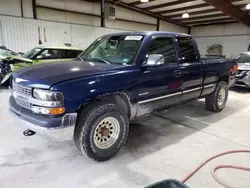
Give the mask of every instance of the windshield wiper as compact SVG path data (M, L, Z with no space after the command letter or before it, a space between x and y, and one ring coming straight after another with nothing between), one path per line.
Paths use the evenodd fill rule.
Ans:
M111 64L111 63L99 57L93 57L95 58L86 59L90 61L92 60L93 61L98 61L103 62L107 64Z

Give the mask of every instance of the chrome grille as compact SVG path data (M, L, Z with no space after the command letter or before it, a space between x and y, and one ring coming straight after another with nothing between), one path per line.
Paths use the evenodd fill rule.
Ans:
M19 85L15 83L13 83L13 91L19 94L26 95L27 96L31 96L32 94L32 88L27 87Z

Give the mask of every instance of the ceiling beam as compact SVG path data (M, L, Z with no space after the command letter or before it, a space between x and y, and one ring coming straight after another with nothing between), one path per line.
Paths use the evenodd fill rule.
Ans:
M164 8L165 7L178 5L184 3L196 1L197 0L181 0L183 1L176 0L176 1L165 3L157 5L151 6L144 8L142 9L147 10L151 10L160 8Z
M226 21L228 22L224 22L210 23L205 23L194 25L192 26L195 27L205 26L212 25L221 25L225 24L238 23L237 21Z
M207 23L215 23L227 21L236 21L234 19L230 18L223 18L219 19L215 19L205 20L199 21L201 20L197 21L185 22L185 24L190 25L202 24Z
M187 10L187 11L191 9L203 8L207 7L212 6L212 5L205 2L205 3L200 4L196 5L185 6L175 9L166 10L160 11L156 11L156 13L161 14L165 14L177 12L181 11L185 11ZM231 2L236 2L241 1L243 0L231 0ZM215 1L217 0L213 0Z
M181 8L173 9L169 10L157 11L154 13L163 14L172 13L181 11L185 11L189 9L203 8L207 6L211 6L210 5L206 3L202 3L202 4L195 5L182 7Z
M191 12L189 12L190 17L199 17L201 13L202 14L204 14L216 12L220 11L213 8L211 9L206 10ZM168 17L172 19L179 17L183 17L182 16L183 13L179 14L169 15ZM245 5L237 5L238 8L244 8L247 6Z
M123 2L115 0L110 0L107 2L112 3L113 3L120 7L131 10L132 11L137 12L141 14L143 14L151 17L158 18L161 20L177 25L181 26L182 27L189 28L188 26L178 21L173 20L167 17L159 15L160 14L155 14L155 13L150 11L144 10L138 7L135 7Z
M213 8L211 9L205 10L193 12L188 12L190 16L191 17L195 16L198 17L202 14L213 13L213 12L217 12L219 11ZM181 18L183 14L184 13L180 13L180 14L169 15L168 17L172 19L179 17Z
M132 6L136 6L141 4L145 4L139 1L134 1L136 2L128 3L128 5ZM157 0L149 0L149 2L152 2Z
M204 0L208 3L216 8L216 9L221 11L233 18L244 24L249 27L250 27L250 15L246 12L243 11L239 8L232 4L230 0Z
M182 27L188 28L190 27L178 21L173 20L165 16L160 15L150 11L144 10L141 8L133 6L130 5L132 4L129 4L122 2L119 0L106 0L107 3L113 4L122 8L124 8L142 14L159 19L173 24L178 25ZM86 1L94 3L95 2L100 2L100 0L80 0L82 1Z
M216 19L218 17L228 16L223 13L217 13L219 14L205 15L206 16L192 17L191 16L188 18L181 18L183 22L185 20L186 22L186 20L190 21L191 20L204 19L215 18Z

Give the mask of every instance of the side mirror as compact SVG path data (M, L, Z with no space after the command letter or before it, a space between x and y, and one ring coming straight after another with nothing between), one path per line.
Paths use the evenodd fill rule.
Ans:
M148 56L147 61L141 66L145 67L149 67L160 66L164 64L164 56L160 54L152 54Z

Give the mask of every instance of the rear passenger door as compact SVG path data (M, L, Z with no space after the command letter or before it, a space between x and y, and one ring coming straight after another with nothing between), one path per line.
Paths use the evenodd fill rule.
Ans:
M139 79L139 83L137 93L138 102L139 106L137 116L145 115L157 109L160 109L180 102L182 89L181 86L181 79L180 68L177 59L177 55L176 48L173 37L157 36L151 39L147 52L147 56L153 54L160 54L164 56L164 65L153 67L142 68L142 72Z
M195 99L199 97L201 93L203 78L203 66L200 60L199 53L197 49L197 45L191 37L178 37L177 40L176 40L179 46L179 54L180 60L179 58L181 72L182 74L182 84L183 92L182 96L181 101L187 101L185 100Z

